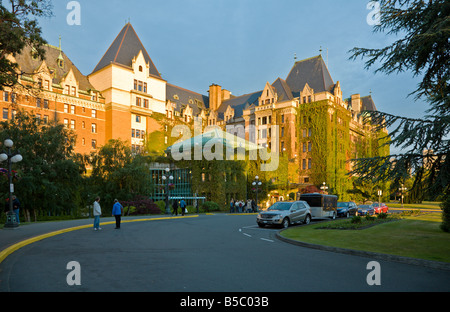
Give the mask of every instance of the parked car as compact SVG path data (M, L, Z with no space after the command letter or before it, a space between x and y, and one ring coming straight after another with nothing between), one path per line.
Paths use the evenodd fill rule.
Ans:
M358 205L358 215L373 215L374 213L374 209L373 205Z
M311 210L309 205L305 201L301 201L285 202L281 201L273 204L266 210L260 212L257 216L257 223L260 227L264 227L266 225L276 225L281 226L286 229L290 224L302 223L309 224L311 220Z
M349 202L337 202L337 216L340 217L344 217L348 218L350 216L357 215L358 213L357 204L351 201L347 201Z
M388 211L388 206L386 204L382 203L378 204L380 203L373 203L372 206L373 204L375 214L378 214L384 212L382 213L387 213Z

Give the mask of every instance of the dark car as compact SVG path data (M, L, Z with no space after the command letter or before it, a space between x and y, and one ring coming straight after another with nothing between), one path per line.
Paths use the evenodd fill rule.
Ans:
M350 216L357 215L358 213L357 205L353 202L351 201L347 201L349 202L338 202L337 205L337 216L340 217L344 217L348 218Z
M367 205L358 205L358 215L374 215L374 209L373 205L369 205L365 204Z

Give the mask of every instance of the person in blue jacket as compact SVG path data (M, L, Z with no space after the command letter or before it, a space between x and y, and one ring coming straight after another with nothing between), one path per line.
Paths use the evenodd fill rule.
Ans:
M185 201L183 200L185 199L181 199L180 204L182 215L183 216L185 215L185 211L186 207L187 206Z
M121 205L117 199L115 199L112 211L112 215L114 216L116 221L116 225L115 229L120 229L121 217L121 216L123 209L122 205Z

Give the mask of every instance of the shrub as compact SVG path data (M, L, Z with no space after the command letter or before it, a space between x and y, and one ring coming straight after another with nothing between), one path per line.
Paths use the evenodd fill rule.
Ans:
M380 219L386 219L388 217L387 213L384 213L382 212L378 214L377 218Z
M371 215L367 214L365 217L366 220L368 221L372 221L376 219L377 218Z
M220 208L218 204L214 202L210 201L207 201L203 203L201 207L205 212L218 211L220 210Z
M155 202L155 204L159 207L160 211L160 212L164 214L165 212L165 201L160 200L160 201Z
M353 216L351 220L351 223L356 224L361 223L362 221L361 216Z

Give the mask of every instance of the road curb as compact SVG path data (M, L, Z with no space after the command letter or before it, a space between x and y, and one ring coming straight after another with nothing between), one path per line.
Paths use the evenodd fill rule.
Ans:
M276 233L276 238L282 241L298 246L321 250L345 254L356 256L366 257L378 260L382 260L386 261L397 262L426 267L443 270L450 271L450 263L435 261L393 255L364 251L343 248L326 246L308 243L294 240L283 237L280 233L285 230L281 230Z

